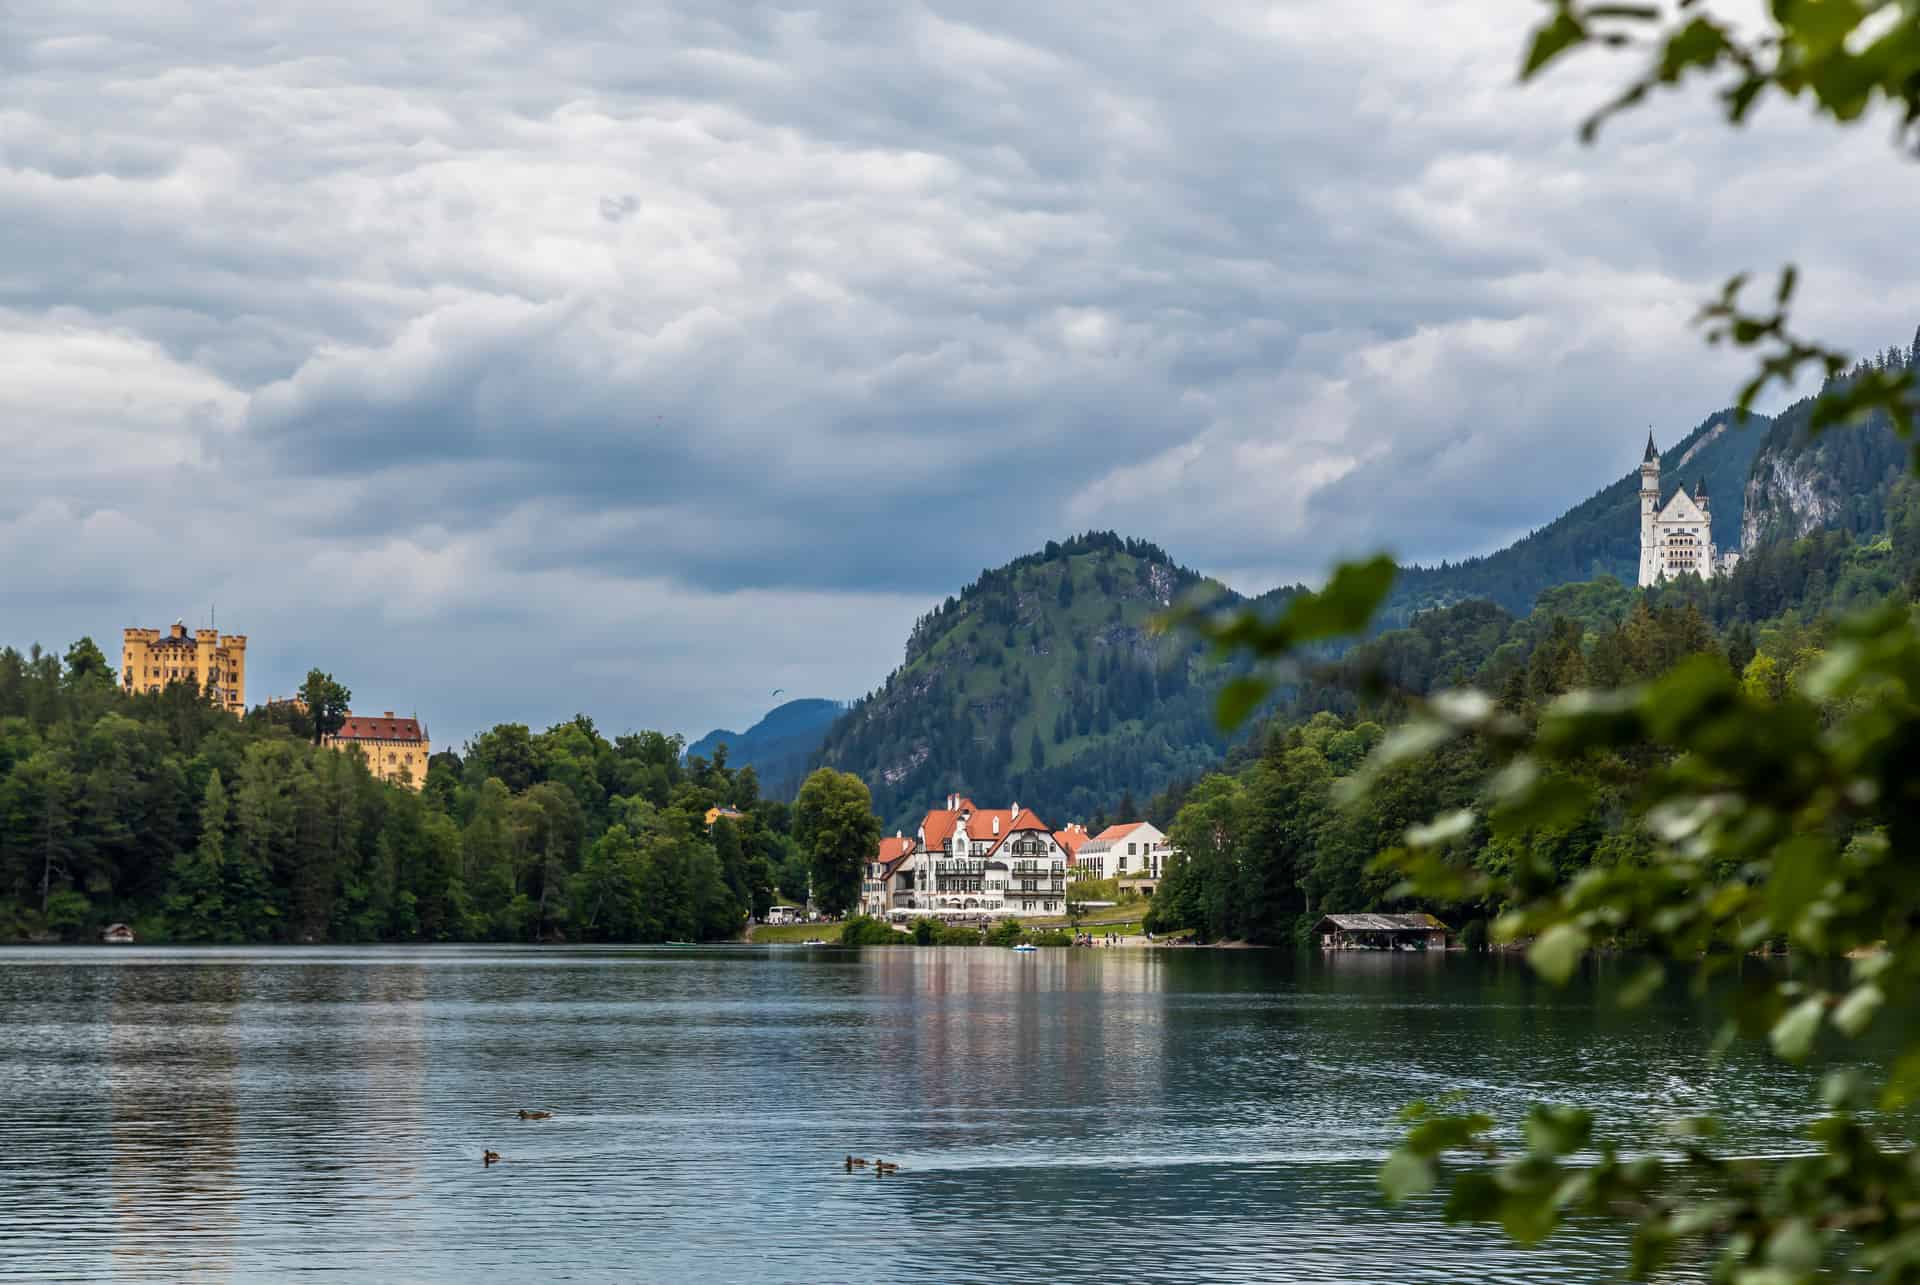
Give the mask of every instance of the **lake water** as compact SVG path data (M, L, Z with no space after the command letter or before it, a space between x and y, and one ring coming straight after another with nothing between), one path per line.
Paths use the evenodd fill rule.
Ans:
M1218 951L808 950L806 949L0 950L0 1278L282 1280L297 1272L386 1280L900 1281L1603 1281L1622 1260L1614 1232L1584 1229L1521 1252L1491 1233L1380 1205L1374 1171L1398 1133L1392 1114L1411 1098L1456 1088L1508 1120L1540 1098L1590 1104L1619 1122L1719 1111L1742 1150L1778 1149L1807 1112L1806 1077L1747 1051L1711 1057L1711 1019L1678 988L1631 1015L1597 999L1592 974L1562 993L1541 986L1518 960L1434 954L1313 957ZM897 1176L845 1173L846 1153L898 1161ZM519 1122L520 1107L551 1109L552 1121Z

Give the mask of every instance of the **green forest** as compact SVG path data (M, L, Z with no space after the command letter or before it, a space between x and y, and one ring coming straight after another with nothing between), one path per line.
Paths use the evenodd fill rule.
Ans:
M731 770L723 754L683 759L681 739L651 731L606 739L584 715L538 733L504 723L475 738L462 753L436 753L421 791L375 781L358 755L314 747L306 715L287 707L257 708L240 720L215 708L188 682L143 696L122 693L100 648L84 638L63 653L0 649L0 940L93 940L106 923L127 922L142 942L658 941L731 939L777 896L848 907L879 832L863 785L839 773L816 773L793 805L762 799L753 769ZM719 804L743 814L706 827L706 810Z
M123 694L101 649L85 638L63 652L0 650L0 940L89 939L106 923L127 922L144 942L247 942L709 940L733 938L776 897L848 909L880 832L913 828L929 800L950 792L1026 802L1057 823L1132 813L1135 794L1187 855L1163 887L1154 927L1275 944L1295 940L1318 913L1394 906L1394 880L1374 863L1425 818L1473 804L1489 763L1470 738L1387 774L1356 808L1340 800L1372 750L1429 695L1471 686L1530 723L1562 693L1652 679L1693 656L1714 656L1755 695L1782 700L1825 651L1836 616L1920 596L1920 487L1903 470L1907 448L1886 422L1815 436L1807 401L1750 430L1752 476L1789 476L1819 503L1814 528L1793 510L1747 515L1766 535L1728 576L1637 590L1608 574L1531 590L1516 610L1497 592L1430 608L1347 646L1310 649L1276 687L1253 730L1230 739L1214 716L1222 692L1251 662L1220 660L1197 635L1167 625L1168 607L1199 593L1226 605L1277 611L1303 590L1292 586L1247 603L1144 542L1091 532L988 572L915 625L901 669L837 721L794 804L763 797L757 774L654 731L606 738L584 714L542 731L504 723L433 759L420 792L375 782L357 756L318 748L306 714L284 706L221 714L185 683L154 694ZM1620 804L1656 764L1627 759L1594 763L1588 787L1604 805L1523 849L1487 831L1471 838L1485 870L1552 881L1647 852L1644 832ZM1500 908L1470 903L1436 908L1471 931ZM1521 544L1501 555L1501 575L1544 576ZM1728 438L1710 419L1688 438L1706 455ZM1634 528L1610 489L1599 496L1611 527ZM1546 531L1579 533L1584 505ZM1902 368L1913 354L1890 348L1875 368ZM705 825L715 805L741 814Z
M1236 667L1208 659L1199 640L1159 629L1158 620L1175 598L1209 590L1230 603L1238 598L1182 566L1153 544L1097 531L1056 543L981 576L915 623L902 666L833 725L821 750L821 761L867 779L886 830L912 829L931 800L958 790L981 800L1020 800L1057 822L1096 815L1129 790L1145 794L1217 764L1230 743L1213 718L1214 694Z
M1700 655L1725 665L1748 693L1765 702L1784 702L1827 651L1836 618L1891 603L1910 608L1920 597L1920 485L1896 469L1894 482L1862 492L1880 528L1863 537L1848 526L1769 542L1750 552L1731 576L1703 582L1692 576L1642 592L1609 577L1548 589L1524 617L1482 600L1420 613L1407 627L1373 637L1283 690L1284 706L1250 743L1235 748L1222 771L1177 784L1154 799L1147 811L1182 851L1161 889L1149 925L1159 931L1190 929L1202 937L1278 944L1300 940L1322 913L1376 909L1433 909L1471 943L1485 942L1487 924L1503 907L1472 901L1440 906L1395 897L1401 875L1376 859L1403 844L1410 829L1462 808L1487 817L1486 782L1495 763L1473 738L1462 738L1374 777L1359 803L1344 801L1368 754L1425 698L1449 689L1476 687L1532 728L1551 701L1575 689L1608 689L1657 677ZM1537 888L1562 886L1585 870L1648 860L1654 840L1627 803L1662 762L1648 755L1596 755L1584 764L1581 793L1597 802L1573 820L1517 838L1492 832L1483 820L1458 842L1480 871ZM1849 432L1868 441L1848 446L1878 478L1871 439L1892 435L1881 425Z

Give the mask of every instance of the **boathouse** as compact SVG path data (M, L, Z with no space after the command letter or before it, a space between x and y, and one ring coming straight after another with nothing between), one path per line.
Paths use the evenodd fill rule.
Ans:
M1445 949L1448 929L1441 921L1427 913L1396 914L1362 913L1325 915L1315 926L1314 933L1322 948L1327 950L1356 949L1388 950L1395 949Z

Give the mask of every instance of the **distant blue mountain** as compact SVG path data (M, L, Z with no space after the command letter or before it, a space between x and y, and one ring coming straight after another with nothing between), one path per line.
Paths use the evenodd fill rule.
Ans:
M829 727L845 708L840 702L823 699L798 699L779 705L744 733L718 728L687 747L686 755L712 758L718 745L726 745L728 766L735 769L752 765L760 780L763 797L792 800L804 778L810 758L821 747Z

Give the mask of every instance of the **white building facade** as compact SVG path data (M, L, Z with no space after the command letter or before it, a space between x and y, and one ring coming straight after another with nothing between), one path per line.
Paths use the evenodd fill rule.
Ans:
M1080 846L1076 856L1077 877L1091 879L1124 878L1161 878L1173 849L1164 833L1148 822L1127 822L1108 827Z
M1730 572L1739 560L1736 552L1719 555L1714 547L1709 499L1701 480L1690 497L1683 484L1664 505L1660 503L1661 488L1659 455L1650 432L1640 469L1640 550L1638 585L1648 588L1661 580L1691 573L1704 579Z
M865 913L896 920L930 916L953 922L972 922L1009 916L1065 914L1068 853L1049 827L1031 809L978 809L966 797L949 796L946 807L929 811L915 836L885 840L869 867L860 902Z

